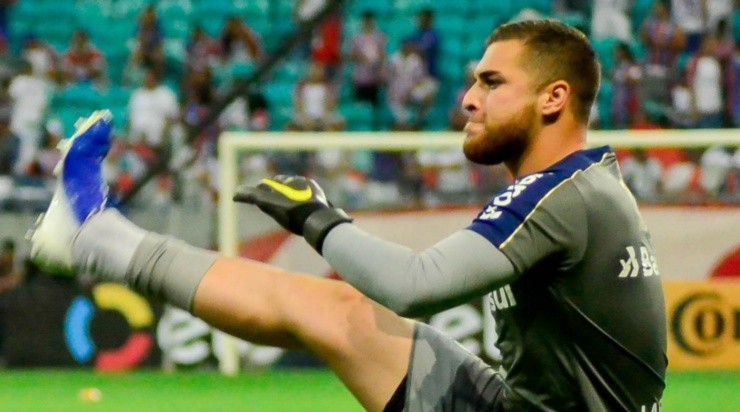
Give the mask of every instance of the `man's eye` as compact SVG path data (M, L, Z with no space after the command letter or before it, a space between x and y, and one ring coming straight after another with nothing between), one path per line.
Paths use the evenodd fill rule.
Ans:
M499 80L489 80L485 82L487 88L492 89L494 89L503 83Z

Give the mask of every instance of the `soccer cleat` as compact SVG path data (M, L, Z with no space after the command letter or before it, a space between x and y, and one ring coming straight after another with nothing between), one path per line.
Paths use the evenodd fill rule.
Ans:
M51 270L64 273L72 273L72 265L71 244L74 236L81 225L92 215L106 208L108 192L108 187L103 177L102 163L110 147L110 137L112 116L109 110L94 111L87 119L81 119L76 123L77 129L71 137L60 142L58 148L61 152L61 158L54 170L57 181L55 191L48 209L36 219L35 227L30 234L32 259L37 263Z

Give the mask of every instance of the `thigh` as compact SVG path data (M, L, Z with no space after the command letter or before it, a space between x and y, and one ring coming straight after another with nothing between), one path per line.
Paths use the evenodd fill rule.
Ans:
M299 292L305 297L302 305L291 312L290 317L293 323L291 327L306 347L321 357L367 410L383 410L407 372L411 354L414 323L397 315L388 309L371 300L344 282L321 279L316 279L320 281L313 285L304 284ZM306 301L306 292L313 296Z
M415 329L413 349L407 377L407 390L404 412L449 411L464 412L473 411L502 411L503 393L504 384L502 378L491 367L450 338L425 324L417 324Z
M273 267L245 259L219 258L201 281L195 296L193 310L196 315L226 332L250 341L287 347L302 347L318 355L333 371L367 410L382 410L405 375L409 364L414 326L412 321L402 318L368 298L345 282L286 272Z

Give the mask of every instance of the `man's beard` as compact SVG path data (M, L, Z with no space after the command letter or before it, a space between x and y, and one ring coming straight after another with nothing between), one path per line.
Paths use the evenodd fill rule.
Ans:
M467 159L475 163L485 165L495 165L504 162L517 162L521 157L531 141L535 118L535 105L531 104L523 109L506 123L500 123L493 125L486 125L482 135L476 136L471 139L466 139L463 146L463 151Z

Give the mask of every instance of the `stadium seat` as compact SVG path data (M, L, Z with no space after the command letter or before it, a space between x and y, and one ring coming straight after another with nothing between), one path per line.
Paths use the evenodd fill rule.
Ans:
M543 14L547 16L551 15L553 10L553 0L524 0L523 2L519 2L519 8L530 8L535 10L538 12Z
M271 82L265 86L265 96L272 108L279 107L292 106L292 100L294 84L286 82Z
M495 1L473 1L469 3L469 8L471 16L487 16L498 19L500 21L509 20L520 7L513 4L515 0L497 0Z
M213 37L218 37L222 30L226 19L226 15L208 15L202 16L196 15L195 19L192 23L195 25L199 25L209 35Z
M440 95L437 100L438 102L432 109L426 119L424 130L428 130L437 131L446 130L448 125L448 106L447 102L448 100L445 95Z
M465 19L462 15L456 14L451 15L439 15L436 19L435 24L440 33L443 33L445 39L449 36L458 36L464 34L469 27L469 21Z
M654 5L655 0L635 0L633 10L633 16L632 21L633 27L633 31L637 32L641 27L644 21L649 15Z
M119 20L121 19L130 21L135 23L137 21L143 10L149 3L147 0L130 0L126 1L114 1L111 5L111 18Z
M429 0L396 0L394 3L395 10L401 13L408 15L413 15L417 14L420 10L425 9L433 9L435 1Z
M613 97L613 87L611 81L607 78L603 78L601 84L597 98L597 108L599 112L599 121L601 129L610 129L613 127L611 117L611 108Z
M233 2L233 5L237 13L242 16L250 18L257 18L261 17L263 18L268 15L270 4L268 0L238 0Z
M392 0L356 0L350 3L349 11L351 16L359 17L362 12L367 11L372 11L376 16L376 20L382 20L388 17L394 12L394 6Z
M194 8L193 13L201 18L218 17L222 18L237 13L237 9L230 1L222 0L211 0L206 2L198 2Z
M347 126L347 130L352 131L368 131L372 130L372 126L374 110L371 104L364 102L349 102L351 103L346 103L339 106L339 111L345 119Z
M108 21L108 17L104 8L99 4L91 2L84 2L78 6L76 10L75 21L76 26L84 29L89 33L98 30L103 30L105 26L104 22Z
M75 124L78 119L88 116L90 112L83 109L66 107L62 106L55 110L54 111L52 117L57 117L62 124L63 125L64 135L68 136L75 131Z
M82 83L67 88L60 92L53 101L55 107L72 109L80 111L83 115L87 116L91 112L98 109L102 106L103 102L101 94L90 85L86 83Z
M126 106L128 103L131 96L133 90L130 88L122 86L111 86L106 92L103 96L105 103L114 106Z
M616 38L604 38L602 39L592 39L591 42L599 58L602 68L602 72L605 76L611 73L614 67L614 53L615 47L618 41Z
M112 106L108 107L113 116L113 127L115 131L119 133L123 133L126 129L128 120L128 107L124 105L125 106Z
M280 66L276 67L273 75L276 82L291 83L295 83L302 75L305 69L304 64L293 60L283 62Z

